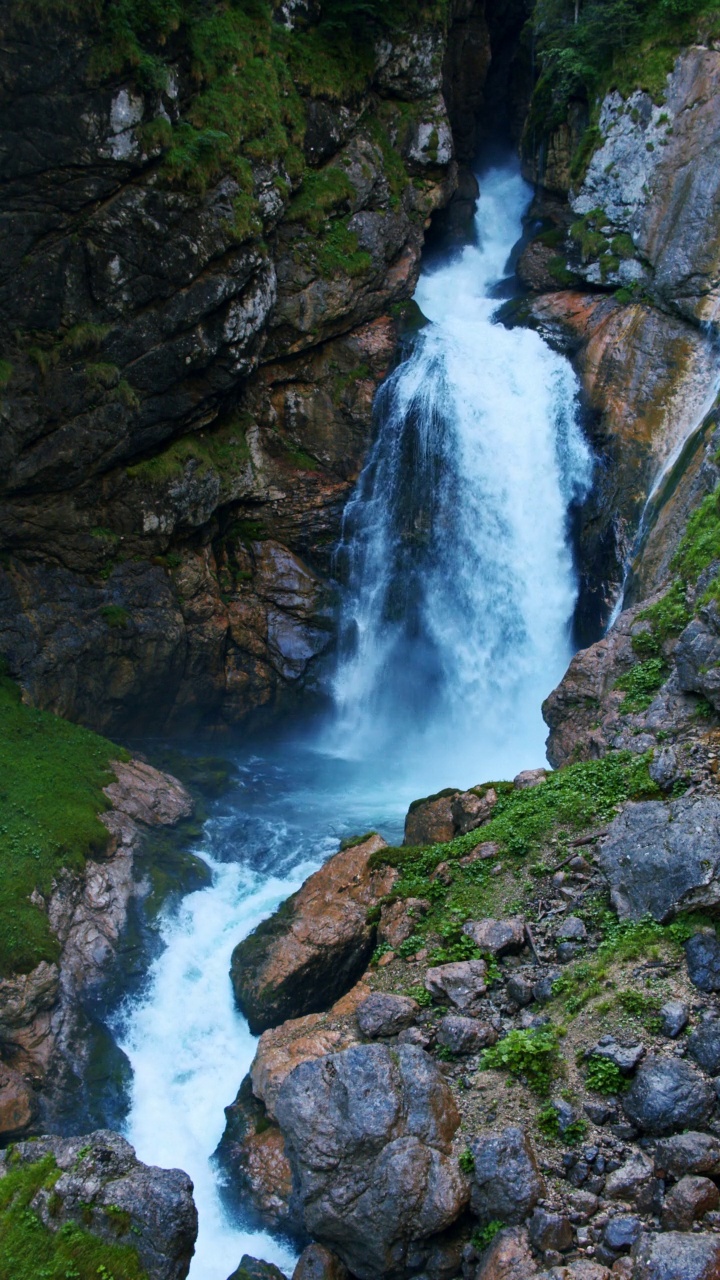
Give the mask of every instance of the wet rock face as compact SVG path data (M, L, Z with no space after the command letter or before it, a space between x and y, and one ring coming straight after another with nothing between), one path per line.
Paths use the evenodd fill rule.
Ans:
M691 797L673 801L669 805L652 801L629 804L612 823L600 853L600 863L610 885L613 905L621 918L637 920L648 914L658 921L668 921L680 910L713 908L720 899L720 882L716 879L720 862L720 802L710 797Z
M277 1101L277 1118L284 1135L306 1231L337 1254L358 1280L372 1280L379 1275L408 1276L417 1267L418 1247L456 1220L468 1200L468 1188L451 1153L451 1142L460 1120L450 1090L432 1060L422 1050L402 1044L393 1050L376 1044L361 1046L297 1067L284 1082ZM412 1248L415 1265L408 1260Z
M54 1231L71 1222L108 1241L124 1243L137 1250L142 1266L157 1280L184 1280L188 1272L197 1233L197 1212L192 1198L193 1184L184 1172L147 1166L138 1161L130 1144L112 1131L97 1131L88 1135L66 1139L47 1137L14 1145L11 1165L9 1153L0 1152L0 1180L15 1163L32 1164L51 1155L62 1173L51 1189L42 1189L33 1200L33 1209L47 1228Z
M385 844L377 835L334 856L295 893L274 916L260 926L234 949L231 972L236 999L255 1035L287 1019L326 1009L349 989L365 969L375 944L375 926L367 921L368 911L391 889L398 872L386 866L374 871L370 865L371 855Z

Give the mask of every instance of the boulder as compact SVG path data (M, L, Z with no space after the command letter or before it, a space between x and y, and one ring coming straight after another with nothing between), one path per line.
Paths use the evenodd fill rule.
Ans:
M715 1101L712 1089L697 1071L685 1061L654 1056L648 1058L641 1064L629 1089L622 1099L623 1108L629 1121L645 1133L658 1136L704 1124L711 1115Z
M705 1174L715 1177L720 1176L720 1138L712 1134L694 1131L690 1131L659 1140L655 1150L655 1170L661 1176L669 1175L675 1178L681 1178L687 1174Z
M469 1012L475 1009L486 991L485 975L487 966L483 960L472 960L447 963L427 970L424 979L424 986L437 1001L447 1000L459 1009Z
M473 1275L473 1280L529 1280L537 1275L537 1269L530 1246L527 1231L523 1228L508 1228L497 1233L489 1247L482 1253L479 1264Z
M653 1163L642 1151L634 1150L630 1158L609 1174L605 1182L604 1195L609 1200L617 1199L629 1202L637 1202L643 1192L649 1185L654 1173Z
M374 992L359 1005L356 1013L357 1023L362 1034L370 1039L394 1036L411 1024L419 1011L419 1007L416 1001L408 997L378 992Z
M720 990L720 943L713 929L698 931L685 945L686 960L690 981L699 989L708 993Z
M69 1138L45 1137L15 1144L11 1151L0 1152L0 1179L19 1166L35 1164L47 1156L53 1158L60 1175L39 1190L33 1200L33 1209L47 1229L55 1232L66 1224L74 1224L109 1242L126 1244L137 1250L142 1267L156 1280L186 1280L197 1234L197 1213L192 1195L193 1185L186 1173L176 1169L166 1170L140 1163L131 1145L117 1133L100 1129L88 1135Z
M571 1248L573 1243L573 1232L570 1220L565 1214L549 1210L545 1208L536 1207L528 1223L529 1238L534 1248L542 1253L552 1250L562 1252Z
M368 911L389 893L399 873L386 865L375 869L371 864L372 855L386 843L375 835L331 857L282 907L237 945L232 955L231 976L238 1005L246 1017L254 1035L292 1018L327 1009L352 986L367 966L375 944L376 926L367 922Z
M459 793L451 789L431 799L413 802L405 819L404 836L404 845L416 846L448 842L455 834L455 824L452 811L452 799Z
M244 1219L255 1226L282 1231L296 1232L298 1224L292 1203L292 1175L282 1134L278 1126L269 1119L264 1105L253 1096L250 1075L243 1079L234 1103L225 1108L226 1128L214 1155L225 1176L226 1195L241 1212Z
M515 789L526 789L534 787L546 781L547 777L547 771L543 768L536 768L524 770L517 774L513 780L513 785Z
M645 1055L646 1050L643 1045L637 1044L627 1046L618 1044L612 1036L605 1036L588 1052L587 1056L603 1058L613 1063L625 1075L631 1074Z
M284 1273L275 1265L255 1258L247 1254L242 1257L239 1266L227 1280L286 1280Z
M603 1243L612 1253L626 1253L632 1248L641 1233L643 1224L640 1218L627 1215L616 1215L606 1224L603 1234Z
M388 1272L400 1278L410 1274L417 1246L447 1228L464 1211L469 1189L452 1154L451 1144L460 1119L449 1087L432 1059L421 1049L406 1045L365 1044L296 1067L284 1081L275 1106L293 1170L294 1185L307 1233L337 1254L358 1280L372 1280Z
M411 898L401 899L382 904L378 929L378 941L389 945L395 950L409 937L414 933L418 922L430 910L430 903L424 899Z
M556 931L556 939L561 940L583 942L587 940L587 929L584 923L579 917L573 916L567 916L559 926Z
M105 795L109 798L114 808L136 821L140 821L150 826L173 825L193 814L194 804L189 793L177 779L140 760L134 759L127 762L113 761L111 767L118 780L104 788Z
M467 921L462 928L463 933L470 937L480 949L496 956L519 952L525 944L525 921L521 918L515 917L499 920L488 918L478 921Z
M469 791L459 794L452 800L451 809L453 820L457 833L462 835L478 828L490 819L498 798L494 788L488 788L482 795L474 791Z
M614 819L599 854L600 865L610 885L612 902L621 919L638 920L649 914L659 922L667 922L680 911L714 908L720 901L720 800L705 796L687 796L667 804L657 801L631 803Z
M501 1131L488 1131L469 1141L469 1147L473 1155L474 1167L471 1183L471 1208L482 1224L497 1221L513 1225L523 1222L545 1192L544 1182L538 1168L536 1156L529 1138L521 1128L513 1126Z
M696 1219L700 1219L706 1212L717 1209L720 1202L720 1193L715 1183L705 1176L685 1175L666 1195L663 1206L661 1221L664 1230L689 1230Z
M720 1020L713 1018L708 1018L692 1031L686 1042L688 1055L709 1075L714 1076L720 1073Z
M359 1037L352 1023L328 1026L323 1015L313 1014L303 1018L291 1019L262 1034L250 1070L250 1075L254 1096L263 1102L269 1116L274 1119L277 1095L287 1075L302 1062L323 1057L330 1053L339 1052L359 1042Z
M491 1024L476 1019L455 1015L447 1015L439 1021L436 1041L458 1055L473 1053L496 1043L499 1035Z
M679 685L684 691L697 693L703 696L717 709L720 704L720 617L715 600L700 609L700 616L693 619L679 637L674 656L676 665Z
M720 1273L720 1236L707 1233L664 1232L657 1234L643 1233L634 1247L633 1254L634 1263L633 1280L715 1280Z
M661 1007L659 1016L662 1020L662 1033L670 1038L676 1038L684 1029L688 1022L689 1014L687 1006L681 1000L669 1000Z
M344 1264L337 1256L320 1244L312 1243L305 1248L299 1258L293 1273L292 1280L349 1280L349 1274Z
M532 1003L535 998L534 993L534 985L530 980L519 975L513 975L508 979L507 986L507 990L508 998L521 1007L525 1007Z

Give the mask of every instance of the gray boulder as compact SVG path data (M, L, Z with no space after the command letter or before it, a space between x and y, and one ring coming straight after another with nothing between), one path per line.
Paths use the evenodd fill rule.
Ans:
M629 803L612 823L599 855L600 865L610 885L612 902L621 919L638 920L648 914L660 922L666 922L682 910L713 908L720 902L720 801L706 796L682 797L668 804L658 801Z
M425 973L424 983L425 987L437 1001L447 1000L458 1008L464 1011L472 1011L486 992L486 984L485 980L486 968L485 962L481 960L471 960L444 964L430 969Z
M643 1233L634 1247L633 1254L634 1263L633 1280L714 1280L720 1272L720 1236L707 1233L664 1232L657 1234Z
M558 940L574 941L580 942L587 940L587 929L584 923L579 917L573 916L569 916L561 923L556 932L556 936Z
M670 1000L664 1004L660 1010L660 1016L662 1020L662 1033L669 1038L676 1038L684 1029L687 1024L689 1016L688 1007L680 1000Z
M373 1280L388 1273L399 1279L410 1274L421 1243L448 1227L464 1211L469 1190L450 1148L460 1120L449 1087L434 1062L423 1050L401 1043L391 1050L383 1044L366 1044L299 1065L284 1079L275 1109L293 1171L294 1187L306 1232L334 1252L359 1280Z
M535 1249L542 1253L549 1250L564 1251L572 1247L573 1241L573 1230L569 1218L564 1214L548 1210L544 1208L536 1207L528 1223L528 1231L530 1240Z
M539 1171L535 1153L529 1138L521 1128L513 1126L501 1131L487 1131L468 1143L474 1159L471 1192L471 1207L482 1224L498 1221L512 1225L522 1223L544 1194L545 1188L543 1178Z
M662 1139L657 1144L655 1155L655 1170L661 1176L670 1175L676 1178L681 1178L687 1174L704 1174L716 1177L720 1175L720 1139L714 1135L695 1131L690 1131Z
M52 1156L60 1175L40 1188L33 1201L33 1208L46 1228L53 1231L72 1223L109 1242L125 1244L137 1250L143 1269L155 1280L185 1280L194 1251L198 1222L191 1179L179 1169L167 1170L141 1164L130 1144L116 1132L100 1130L88 1135L68 1138L46 1137L18 1143L10 1150L0 1152L0 1182L11 1171Z
M687 1041L687 1053L705 1072L712 1076L720 1074L720 1020L713 1018L705 1020L692 1032Z
M413 999L399 995L374 992L357 1007L356 1016L360 1032L368 1038L372 1039L396 1035L410 1025L419 1011L419 1006Z
M685 946L686 959L689 979L698 989L709 993L720 989L720 942L713 930L702 930L689 939Z
M287 1280L283 1273L276 1265L255 1258L249 1255L243 1255L239 1265L227 1280Z
M608 1249L619 1254L628 1252L636 1242L642 1230L642 1220L636 1217L627 1215L618 1215L608 1221L603 1233L603 1242Z
M605 1182L604 1195L609 1200L620 1200L637 1203L641 1198L650 1184L653 1177L653 1163L642 1151L634 1150L629 1159L609 1174Z
M717 709L720 705L720 619L717 606L714 601L710 605L702 608L700 617L693 619L680 636L674 656L680 688L688 692L695 692L702 695Z
M478 921L468 921L463 926L463 933L470 937L481 950L489 952L493 955L500 956L521 950L525 942L525 921L518 916L501 920L488 918Z
M634 1070L645 1055L646 1050L640 1043L628 1046L618 1044L612 1036L605 1036L590 1050L586 1056L603 1058L613 1063L624 1074L629 1075Z
M498 1033L490 1024L477 1019L448 1014L438 1023L437 1042L457 1054L468 1054L473 1053L496 1043L498 1038Z
M535 997L533 983L527 979L517 975L512 975L508 981L507 986L507 992L509 999L513 1001L521 1007L526 1007L533 1002Z
M715 1101L713 1091L700 1074L689 1064L681 1060L658 1057L650 1057L641 1064L622 1104L627 1118L644 1133L659 1136L706 1123L712 1112Z

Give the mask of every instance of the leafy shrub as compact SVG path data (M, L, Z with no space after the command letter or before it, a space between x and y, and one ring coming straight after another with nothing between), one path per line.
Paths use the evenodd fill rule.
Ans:
M551 1139L562 1141L569 1145L576 1145L583 1140L587 1132L587 1122L581 1119L571 1122L561 1131L558 1111L553 1104L549 1104L538 1113L537 1120L538 1128L543 1135Z
M601 1057L591 1057L588 1062L586 1077L586 1085L588 1089L603 1094L616 1094L624 1089L627 1083L618 1066L609 1060Z
M637 664L617 680L616 687L627 693L620 706L621 713L636 713L648 708L667 676L667 669L661 657L656 657Z
M484 1051L482 1058L482 1068L505 1070L515 1077L525 1077L530 1087L539 1093L546 1093L559 1057L556 1031L550 1028L542 1027L528 1030L514 1029L496 1045Z
M475 1166L472 1151L467 1147L460 1155L458 1159L458 1163L462 1172L468 1176L472 1174Z
M471 1242L476 1249L480 1251L486 1249L505 1225L501 1220L492 1220L483 1227L476 1229L471 1238Z

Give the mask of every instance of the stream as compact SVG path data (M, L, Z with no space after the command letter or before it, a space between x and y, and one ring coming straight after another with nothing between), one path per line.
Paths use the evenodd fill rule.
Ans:
M197 851L212 870L212 886L190 894L161 920L162 949L142 989L116 1015L112 1030L132 1065L131 1105L125 1131L143 1161L186 1169L194 1181L201 1226L190 1280L226 1280L246 1251L289 1270L294 1259L283 1243L226 1218L211 1157L224 1128L223 1108L233 1100L257 1044L233 1004L229 975L231 949L336 849L342 837L374 829L398 843L409 801L450 784L466 787L543 763L545 731L540 704L561 677L571 656L576 583L568 532L570 507L588 492L592 461L577 422L577 380L568 362L528 329L508 330L492 321L531 194L513 162L482 172L474 242L424 270L415 297L427 320L410 352L377 393L376 440L345 515L337 569L346 583L337 666L332 677L333 714L302 731L277 728L276 735L229 751L238 772L233 788L214 808Z

